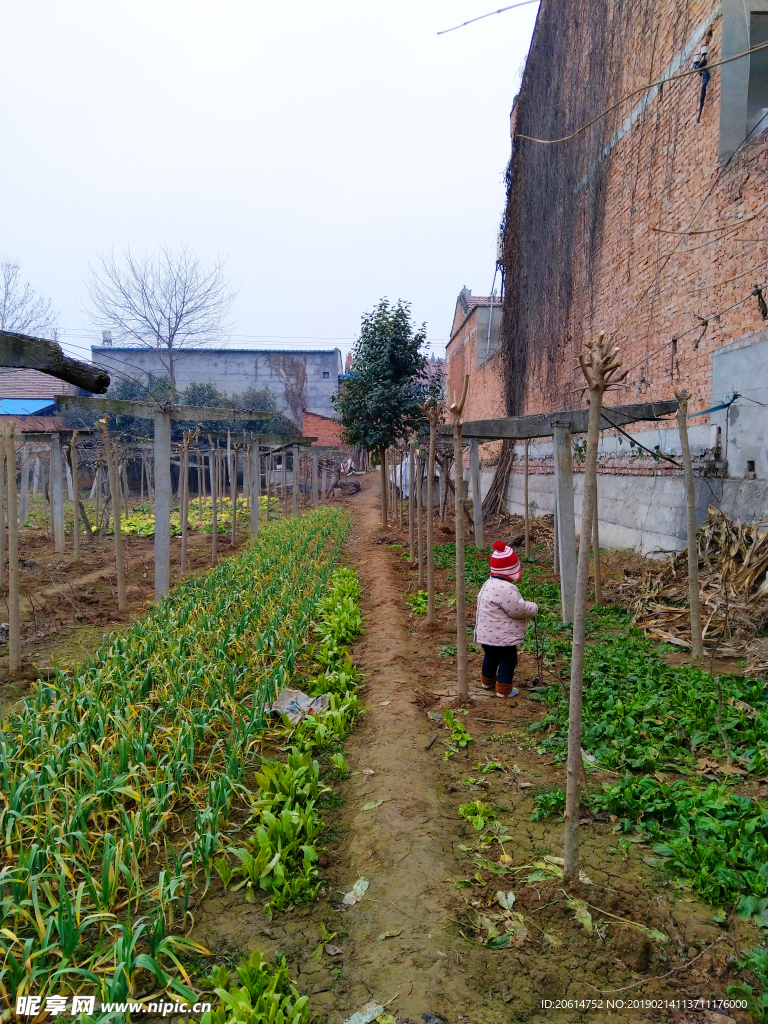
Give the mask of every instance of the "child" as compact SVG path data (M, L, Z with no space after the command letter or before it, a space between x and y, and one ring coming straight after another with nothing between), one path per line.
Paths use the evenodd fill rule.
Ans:
M511 685L517 661L517 647L524 639L529 619L537 615L537 604L523 600L515 583L521 579L520 561L512 548L497 540L494 545L490 561L490 577L483 585L478 595L474 639L483 646L484 653L481 680L483 690L496 690L496 697L503 698L517 695L519 691Z

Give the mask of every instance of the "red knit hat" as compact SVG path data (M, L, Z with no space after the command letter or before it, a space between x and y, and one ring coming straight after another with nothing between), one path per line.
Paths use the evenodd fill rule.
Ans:
M490 559L490 571L492 575L500 575L512 581L518 582L521 577L521 567L519 559L511 547L500 540L493 543L493 552Z

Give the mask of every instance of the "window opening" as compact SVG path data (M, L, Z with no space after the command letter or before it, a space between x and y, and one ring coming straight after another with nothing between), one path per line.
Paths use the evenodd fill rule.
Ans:
M750 63L747 108L747 127L750 132L757 127L759 122L765 118L765 122L759 125L760 132L768 127L768 48L749 55ZM750 48L768 42L768 12L750 12Z

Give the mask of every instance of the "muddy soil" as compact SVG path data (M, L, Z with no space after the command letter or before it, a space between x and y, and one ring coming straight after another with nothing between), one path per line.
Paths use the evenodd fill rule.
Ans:
M5 705L24 695L32 681L56 666L66 668L82 661L100 647L105 633L124 627L144 615L154 593L154 539L135 536L123 536L123 544L128 608L123 614L118 611L113 537L81 540L79 561L73 558L71 535L66 536L66 552L55 554L47 529L40 527L23 527L19 539L21 648L22 670L13 681L7 678L7 642L0 644L0 657L4 665L0 677L0 701ZM211 566L211 534L189 533L188 566L191 573L202 571ZM170 581L172 587L180 581L180 538L171 538ZM218 535L219 559L234 553L228 535ZM1 617L7 621L7 573L0 594ZM246 533L240 533L238 545L247 543Z
M342 805L324 812L328 828L321 866L329 884L314 904L296 906L269 923L261 908L214 884L196 911L193 936L227 963L254 949L285 953L297 984L322 1022L343 1022L372 999L384 1005L398 1020L418 1022L428 1012L448 1022L750 1021L745 1011L697 1012L630 1005L630 1001L725 996L725 986L738 980L732 965L741 946L755 946L758 937L738 921L721 927L712 920L713 909L671 882L648 858L650 849L620 842L611 825L585 816L581 828L583 870L588 879L569 895L588 903L593 930L580 925L558 878L528 883L535 860L562 855L562 826L553 819L530 822L534 794L564 781L564 769L537 752L529 725L543 716L539 706L525 695L503 702L479 691L480 655L470 654L470 701L455 700L455 663L438 652L455 641L454 620L446 599L453 586L438 572L438 589L446 595L435 627L408 612L403 595L418 589L412 571L392 542L404 543L398 530L380 530L377 479L365 476L361 493L345 502L356 518L344 556L361 578L366 632L352 651L367 683L361 695L368 709L346 744L345 755L353 774L337 786ZM459 804L478 799L491 803L510 832L503 849L512 861L509 871L484 885L456 886L473 878L478 834L459 812ZM492 904L496 890L513 891L527 932L516 948L492 949L482 943L477 919ZM467 710L458 714L475 741L465 750L445 761L447 733L428 714L449 705ZM343 907L341 898L361 876L371 883L361 903ZM523 654L517 681L534 681L535 661ZM586 1006L558 1007L557 999L591 1000ZM321 945L328 934L341 952L330 955ZM663 931L669 941L654 941L642 928ZM474 768L490 761L502 762L506 771ZM593 772L588 785L597 786L610 775ZM499 847L481 854L497 860Z

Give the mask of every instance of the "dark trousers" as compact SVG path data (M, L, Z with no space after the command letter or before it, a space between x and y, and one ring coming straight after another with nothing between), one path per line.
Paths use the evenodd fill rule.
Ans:
M482 644L484 655L482 666L482 675L489 679L497 678L501 684L511 684L517 663L517 646L495 646Z

